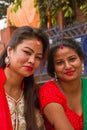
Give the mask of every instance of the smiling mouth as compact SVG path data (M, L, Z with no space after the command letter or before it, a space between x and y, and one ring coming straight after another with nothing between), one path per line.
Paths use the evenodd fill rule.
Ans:
M27 67L29 66L25 67L27 69L25 70L31 71L34 69L31 67Z
M76 71L69 71L65 73L65 74L69 76L74 75L72 74Z

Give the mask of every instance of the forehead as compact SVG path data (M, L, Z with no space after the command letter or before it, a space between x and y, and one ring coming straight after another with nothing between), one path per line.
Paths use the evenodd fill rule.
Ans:
M28 40L23 40L21 44L18 45L18 47L28 47L36 50L37 49L42 50L43 48L42 42L36 39L30 39L32 40L28 39L30 40L26 39Z
M60 58L58 57L65 57L74 55L78 56L78 55L74 49L67 47L63 47L62 49L60 48L56 50L54 58L56 57Z

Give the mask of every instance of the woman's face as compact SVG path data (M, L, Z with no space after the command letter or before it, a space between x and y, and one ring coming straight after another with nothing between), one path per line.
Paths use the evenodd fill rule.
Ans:
M82 62L78 55L77 54L73 49L67 47L63 47L63 49L61 49L61 48L56 51L54 58L54 65L55 71L59 79L63 80L64 81L69 81L74 80L79 77L82 71Z
M38 68L40 64L41 58L42 60L43 50L43 46L41 42L42 41L40 41L36 39L33 39L29 40L24 40L23 43L19 44L14 51L12 48L8 47L7 52L10 59L10 63L11 62L9 67L10 67L11 70L24 77L26 77L32 75Z

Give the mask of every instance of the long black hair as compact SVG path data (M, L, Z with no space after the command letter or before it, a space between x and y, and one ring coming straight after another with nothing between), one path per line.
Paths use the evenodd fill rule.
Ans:
M35 114L35 108L39 109L39 105L38 92L38 86L35 82L34 79L34 75L30 75L32 76L26 77L24 79L24 111L26 123L27 125L26 130L40 130L40 128L38 128L37 123L36 117ZM23 40L30 39L30 40L34 38L35 39L39 39L41 42L43 46L43 59L45 58L45 54L46 55L49 48L49 41L47 36L44 32L43 30L37 28L33 28L29 26L22 26L24 27L17 28L14 32L7 46L8 47L9 46L14 49L16 49L17 46L23 42ZM1 58L0 59L0 67L4 69L6 67L5 60L5 59L7 55L7 48L4 51L4 52ZM42 127L41 127L41 130L45 129Z

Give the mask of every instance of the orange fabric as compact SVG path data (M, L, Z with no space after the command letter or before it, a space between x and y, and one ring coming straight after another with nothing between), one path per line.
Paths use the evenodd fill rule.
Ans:
M36 8L34 8L34 0L23 0L22 5L22 7L18 9L16 13L11 11L12 5L10 5L7 9L7 26L11 26L12 25L18 27L25 25L27 25L35 27L39 27L40 25L40 21L39 14L36 13Z

